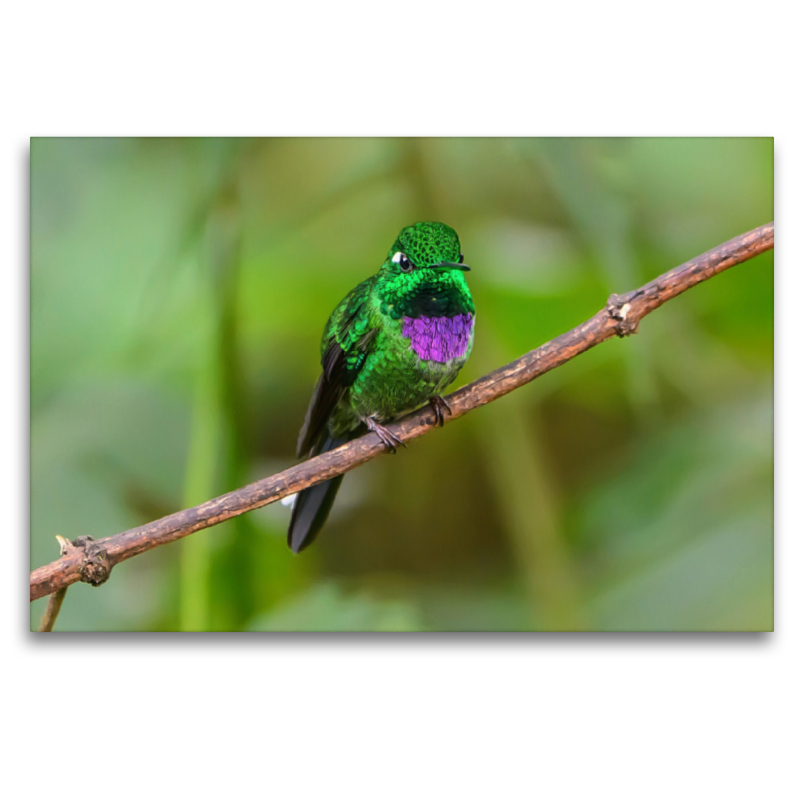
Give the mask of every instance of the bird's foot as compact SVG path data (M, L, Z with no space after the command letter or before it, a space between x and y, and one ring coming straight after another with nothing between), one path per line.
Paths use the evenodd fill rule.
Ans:
M435 395L430 398L429 402L434 414L435 419L434 423L434 427L443 427L445 412L450 415L452 415L452 411L446 400L442 396Z
M364 421L369 431L375 432L391 454L396 454L398 445L406 447L405 443L388 429L370 417L366 417Z

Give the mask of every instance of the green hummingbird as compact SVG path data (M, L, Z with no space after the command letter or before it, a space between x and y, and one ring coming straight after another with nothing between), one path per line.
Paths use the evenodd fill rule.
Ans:
M442 222L419 222L402 229L378 272L354 288L335 308L324 329L321 348L322 372L312 396L298 440L298 459L330 451L367 430L376 432L389 451L396 452L396 445L406 445L383 425L429 402L436 416L436 424L444 425L444 414L451 412L440 393L453 382L470 354L473 345L475 309L464 273L468 270L456 231ZM311 544L327 518L343 475L301 491L295 498L288 534L288 545L296 553Z

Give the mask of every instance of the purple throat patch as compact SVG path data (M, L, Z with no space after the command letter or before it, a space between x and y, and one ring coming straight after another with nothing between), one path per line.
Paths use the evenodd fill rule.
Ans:
M454 358L460 358L467 350L473 323L472 314L463 314L452 317L422 317L416 318L404 317L402 336L409 339L411 348L421 359L444 363Z

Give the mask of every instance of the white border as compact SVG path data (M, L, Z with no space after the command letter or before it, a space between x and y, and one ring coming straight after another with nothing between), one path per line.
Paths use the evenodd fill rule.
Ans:
M2 320L7 387L3 395L3 484L14 511L7 524L3 614L7 648L3 648L7 769L3 779L13 795L70 797L96 790L112 797L227 795L417 797L787 797L797 786L798 565L797 462L797 328L790 323L798 292L796 232L797 141L794 26L776 3L670 3L474 4L438 3L297 5L153 3L126 6L103 3L17 4L4 12L2 214L6 252ZM772 635L489 636L293 638L71 637L46 641L29 635L23 582L27 574L27 137L83 134L360 135L775 135L777 181L777 437L776 630Z

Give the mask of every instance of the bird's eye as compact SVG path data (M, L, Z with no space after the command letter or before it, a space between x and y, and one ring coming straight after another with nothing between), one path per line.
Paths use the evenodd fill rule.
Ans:
M463 264L464 260L464 257L463 252L459 254L458 264Z
M404 253L398 252L393 256L392 261L399 265L401 271L405 273L409 273L413 271L414 267L408 258Z

